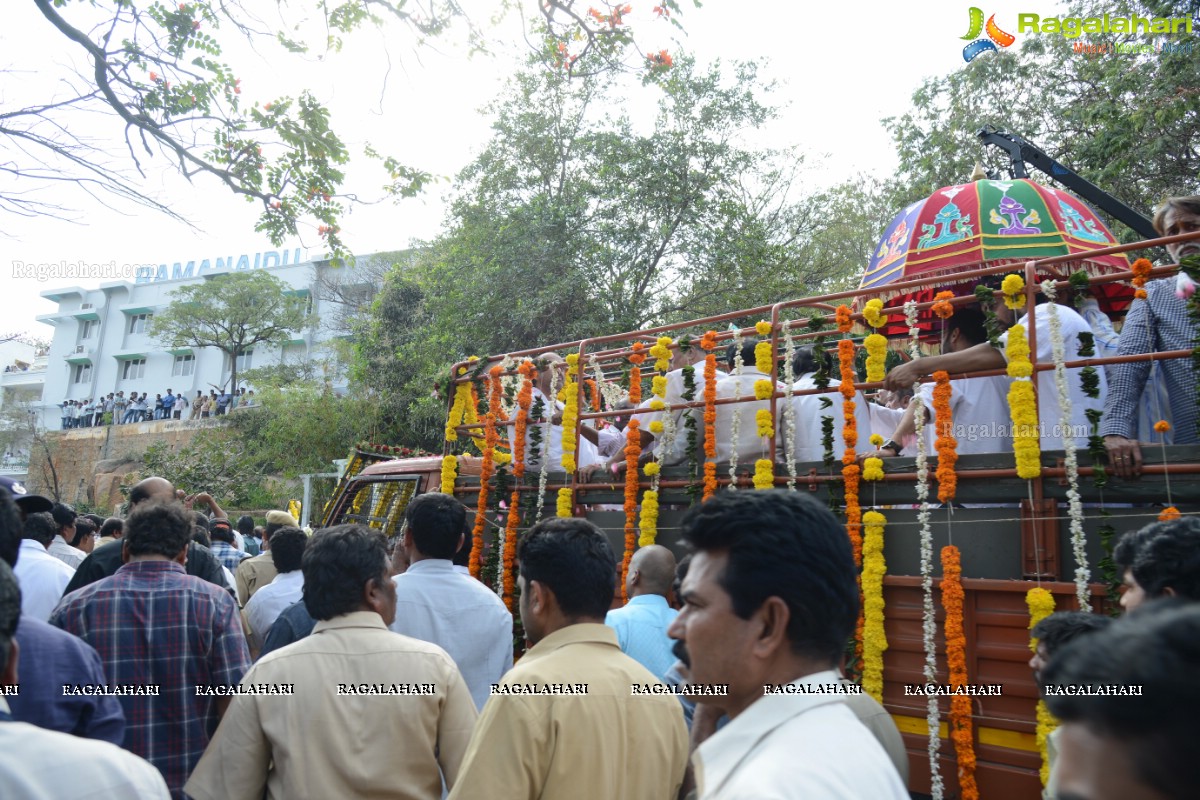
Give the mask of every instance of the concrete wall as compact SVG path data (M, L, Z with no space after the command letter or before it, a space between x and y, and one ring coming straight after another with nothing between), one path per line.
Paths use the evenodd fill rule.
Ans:
M119 490L122 477L141 468L141 456L150 445L159 441L166 441L173 450L189 445L200 430L224 425L223 420L171 421L156 421L48 432L47 439L58 478L60 497L65 502L74 504L87 503L109 513L124 500ZM34 446L31 457L27 483L30 491L54 498L44 448Z

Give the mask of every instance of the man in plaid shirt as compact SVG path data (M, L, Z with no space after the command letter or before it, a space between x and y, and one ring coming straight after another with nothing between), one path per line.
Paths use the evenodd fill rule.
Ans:
M230 698L201 695L197 688L237 685L250 664L236 604L227 592L208 582L187 574L183 568L194 517L177 502L147 502L138 505L125 521L124 565L113 575L65 596L49 622L80 637L98 651L110 683L108 691L119 696L127 721L124 747L150 761L164 776L174 798L181 798L183 785L205 749ZM64 687L64 691L89 691L89 687Z
M1188 311L1188 303L1176 295L1174 279L1158 279L1146 284L1147 299L1133 301L1120 334L1118 354L1125 355L1192 349L1196 332ZM1119 477L1136 477L1141 474L1142 458L1135 427L1150 367L1149 361L1110 364L1108 393L1099 432L1104 438L1111 468ZM1192 444L1199 441L1196 376L1189 358L1160 361L1171 403L1173 444ZM1153 222L1155 228L1163 237L1200 231L1200 196L1170 198L1156 212ZM1184 256L1200 253L1200 238L1165 245L1169 255L1177 264Z

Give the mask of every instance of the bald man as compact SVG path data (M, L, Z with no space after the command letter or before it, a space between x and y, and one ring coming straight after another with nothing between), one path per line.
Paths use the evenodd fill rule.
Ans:
M95 548L82 562L64 591L65 595L116 573L123 563L123 544L121 539ZM233 590L226 580L220 563L208 548L193 542L188 545L185 567L187 574L196 576L225 589L232 594ZM140 504L150 502L169 502L183 498L171 482L161 477L149 477L135 484L129 492L128 501L131 510Z
M636 551L631 560L626 580L627 603L624 607L607 612L605 623L615 630L621 650L640 663L657 676L664 675L674 664L676 659L672 651L672 642L665 633L678 612L669 606L668 597L674 578L676 561L672 552L661 545L649 545Z

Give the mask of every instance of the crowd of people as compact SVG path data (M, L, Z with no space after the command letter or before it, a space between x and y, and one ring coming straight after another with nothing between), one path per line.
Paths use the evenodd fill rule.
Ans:
M160 477L133 486L128 516L94 523L5 479L0 494L0 779L7 797L280 798L284 797L505 798L907 798L909 755L888 712L841 673L845 644L853 634L859 603L856 570L845 530L828 508L800 492L724 492L689 512L680 526L686 557L658 545L638 549L627 571L623 605L617 599L619 563L604 534L585 518L551 518L532 527L518 541L516 593L527 651L514 665L514 618L499 597L465 569L471 551L466 510L453 496L430 492L410 500L396 538L354 523L305 533L285 511L272 511L259 532L247 516L234 523L206 493L186 498ZM1193 720L1200 701L1193 677L1200 660L1200 520L1187 517L1126 532L1113 553L1126 585L1119 621L1096 613L1058 612L1036 625L1031 669L1061 727L1051 736L1049 798L1192 798L1200 777L1188 754L1200 741ZM1064 689L1136 686L1136 699ZM245 552L259 534L262 553Z
M257 403L254 391L242 387L235 393L213 389L207 394L198 390L191 400L182 392L177 394L169 387L165 394L157 394L152 402L146 393L131 392L127 398L123 390L110 393L106 396L79 400L65 400L60 404L62 430L112 424L118 425L153 420L200 419L224 415L236 408L254 407Z

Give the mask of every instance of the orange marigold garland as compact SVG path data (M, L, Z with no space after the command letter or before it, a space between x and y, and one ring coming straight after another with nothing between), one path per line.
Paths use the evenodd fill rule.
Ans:
M859 483L860 473L855 450L858 440L855 397L854 343L851 339L841 339L838 348L841 380L839 390L843 397L843 440L845 444L842 473L845 483L845 496L847 528L853 549L856 566L861 567L862 559L861 520L861 508L859 502Z
M838 306L835 311L835 321L837 329L843 333L849 333L853 325L851 308L843 304Z
M494 467L495 446L499 439L496 429L496 415L490 410L485 417L484 424L485 434L480 476L480 488L478 496L476 518L472 536L472 546L469 562L470 575L479 578L483 545L483 533L487 515L488 490Z
M1135 288L1135 299L1147 299L1147 293L1144 287L1149 279L1149 275L1153 267L1151 262L1145 258L1138 258L1132 265L1131 269L1133 273L1133 277L1130 282Z
M954 307L950 302L955 296L952 291L943 291L936 294L934 299L935 301L931 307L931 311L939 318L945 320L950 318L954 312Z
M950 685L955 688L968 684L964 622L964 592L961 580L961 556L956 546L948 545L940 551L943 570L942 589L942 601L945 612L944 632ZM950 737L955 747L961 796L965 800L978 800L979 794L975 779L976 758L973 746L972 698L965 694L956 694L952 696L949 722Z
M625 582L630 562L637 543L637 520L639 483L638 464L641 450L639 429L640 425L639 420L634 416L627 425L625 455L626 466L624 500L625 524L624 528L625 538L625 545L620 578L623 601L627 600Z
M520 365L518 371L522 378L522 384L517 396L517 409L512 446L513 458L513 476L519 482L525 471L525 450L528 416L532 401L532 389L536 371L531 361L527 360ZM503 577L503 599L507 608L512 612L515 576L514 563L516 544L516 534L520 519L519 501L520 497L519 487L514 485L510 498L505 530L505 536L502 553Z
M938 464L936 472L938 483L938 497L940 502L949 503L956 494L957 475L955 470L957 458L957 440L952 436L953 422L950 400L952 391L948 372L941 370L933 373L935 384L933 392L933 401L935 413L936 449L938 453Z
M716 433L715 429L716 413L716 355L712 352L717 346L715 331L707 331L700 340L699 346L707 352L704 371L705 384L704 391L704 448L705 456L702 502L712 496L717 487L716 464L714 460L716 456Z
M634 365L630 372L630 384L628 392L629 401L635 408L642 400L642 382L640 366L645 360L644 345L639 342L632 345L632 352L627 359Z

